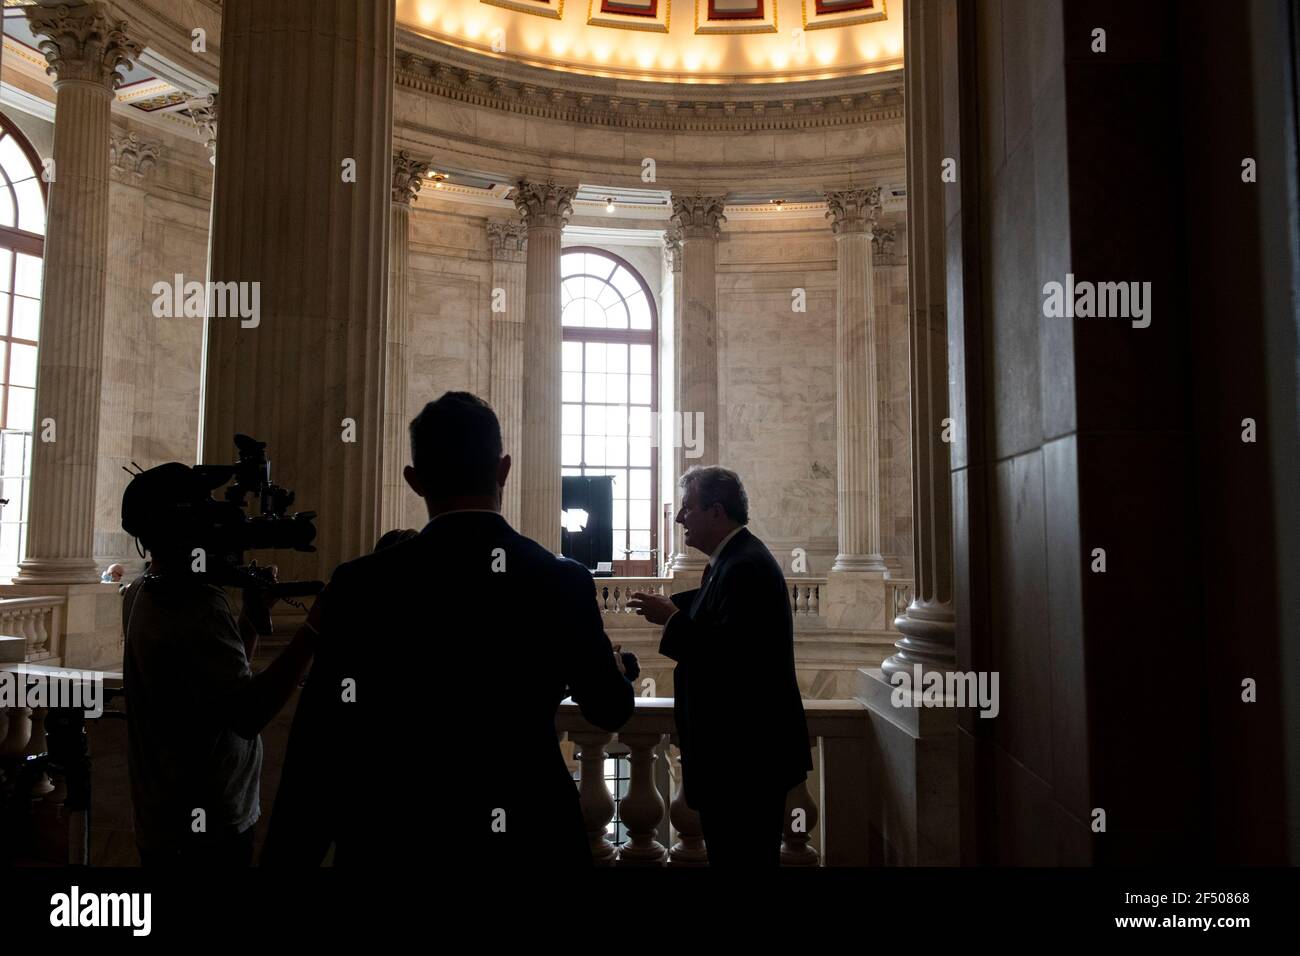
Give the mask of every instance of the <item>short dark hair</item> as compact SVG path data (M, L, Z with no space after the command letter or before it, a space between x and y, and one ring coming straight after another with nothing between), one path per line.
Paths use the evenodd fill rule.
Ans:
M479 397L467 392L446 392L439 399L428 403L410 424L412 463L427 498L436 499L460 496L492 494L495 489L497 469L503 450L499 421L491 407Z
M716 465L712 466L693 466L680 477L679 484L685 494L693 487L699 491L699 506L706 509L720 503L728 517L742 525L748 524L748 497L739 475L734 471Z

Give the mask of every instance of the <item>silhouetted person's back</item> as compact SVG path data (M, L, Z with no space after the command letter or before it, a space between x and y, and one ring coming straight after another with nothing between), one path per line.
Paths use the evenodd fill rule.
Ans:
M417 475L407 480L424 493L435 515L419 536L339 566L318 602L321 636L312 672L298 707L263 862L317 864L334 841L336 865L365 866L425 858L448 865L591 863L575 787L559 751L554 722L558 702L571 693L588 720L613 731L633 712L633 690L619 671L596 606L592 578L580 564L553 555L515 531L491 508L441 508ZM427 407L422 417L493 414L484 404L463 393L451 393ZM510 458L501 458L498 432L495 476L504 484ZM456 455L455 443L436 450L443 461ZM412 427L414 443L421 442L419 417Z

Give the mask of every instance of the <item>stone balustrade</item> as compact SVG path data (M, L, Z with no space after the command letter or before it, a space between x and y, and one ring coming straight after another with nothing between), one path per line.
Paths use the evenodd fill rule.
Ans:
M801 577L787 579L787 587L790 592L792 609L796 618L816 618L821 616L821 599L827 585L827 578L811 578Z
M24 660L28 662L44 661L58 656L65 600L63 596L31 596L4 599L0 599L0 635L20 637L26 641Z
M610 577L594 579L598 606L603 614L636 614L633 610L626 605L632 594L639 591L663 595L672 593L672 579L652 577Z
M581 773L577 785L594 861L601 865L696 866L707 864L707 848L697 815L685 802L678 758L671 698L640 697L632 717L616 735L587 724L571 700L561 704L556 729L574 748ZM793 789L788 796L785 833L780 851L783 866L864 865L869 862L866 800L868 725L864 704L857 700L804 700L815 766L807 781ZM625 750L630 764L628 789L617 805L604 779L605 759ZM627 839L617 845L609 839L609 825L616 815L627 831ZM737 791L744 790L745 767L735 767ZM737 714L737 733L744 733L744 714Z

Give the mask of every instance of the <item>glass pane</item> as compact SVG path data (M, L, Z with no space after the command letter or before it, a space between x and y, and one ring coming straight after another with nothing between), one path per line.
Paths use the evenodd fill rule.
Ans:
M563 435L562 440L562 465L574 466L572 473L576 474L578 470L576 466L581 465L581 437L576 435ZM566 468L563 473L571 473Z
M630 377L630 401L635 404L651 404L651 376L638 374Z
M35 172L24 151L12 135L6 134L0 142L0 164L11 181L16 183L21 180L29 179L35 176Z
M626 544L626 532L616 528L613 535L613 557L617 560L624 560L626 556L625 554Z
M652 460L651 444L649 438L636 438L631 440L629 451L630 458L629 464L634 466L649 467Z
M620 374L608 374L606 378L606 396L605 401L612 403L627 403L627 376Z
M18 294L40 299L41 293L42 259L18 252L17 257L14 291Z
M647 330L652 327L651 310L643 295L629 301L627 303L631 316L631 328L636 329L643 329Z
M630 434L634 436L642 436L649 437L651 433L651 414L649 408L642 406L634 406L629 409L628 417Z
M629 298L642 293L641 285L628 269L619 266L610 280L612 284L624 298Z
M562 325L567 326L582 326L585 312L582 300L573 300L562 308Z
M561 261L561 274L567 277L584 271L583 266L585 255L582 253L563 253Z
M650 549L650 532L647 528L643 530L631 530L629 533L629 547L635 552L648 552Z
M605 446L605 464L621 466L627 464L627 440L622 437L611 437L606 439Z
M16 226L15 216L16 212L13 194L8 186L0 183L0 225L12 227Z
M639 374L651 374L651 345L631 345L631 372Z
M562 408L562 435L580 435L582 431L582 406L578 404L564 404Z
M577 467L562 467L562 476L581 476L581 468Z
M7 249L0 249L0 291L6 292L10 291L10 277L13 253ZM3 194L4 190L0 189L0 194Z
M609 328L628 329L628 313L626 308L623 303L619 302L609 308L606 314Z
M571 341L564 341L562 345L562 370L572 372L582 371L582 357L583 347L581 342Z
M29 345L11 344L9 384L31 387L35 387L36 383L37 361L37 347Z
M39 182L34 178L14 185L19 207L19 228L35 233L44 235L46 220L44 199Z
M10 332L8 326L11 295L5 293L0 293L0 335L6 335Z
M562 401L569 402L580 402L582 398L582 374L577 372L563 372L562 377Z
M605 435L606 417L606 407L601 405L587 405L586 410L586 426L585 433L594 436L601 436Z
M650 473L648 469L634 469L631 473L631 482L629 492L629 497L635 499L650 499Z
M610 343L607 347L607 372L627 373L628 346L621 343Z
M620 301L621 297L613 286L605 284L597 296L597 303L607 309Z
M586 372L602 372L606 371L607 344L598 342L588 342L586 346Z
M584 463L588 465L604 465L604 438L600 436L589 436L584 439Z
M40 306L39 300L18 296L14 300L12 333L13 337L37 341L39 332ZM7 300L9 296L0 294L0 300ZM0 320L0 329L3 329L3 322Z
M584 316L584 323L585 327L594 328L602 328L606 327L606 310L590 299L583 299Z
M34 389L11 386L8 392L8 410L6 427L24 430L30 430L33 424L34 412Z
M585 375L586 397L587 402L605 402L605 385L606 375L599 373L589 373Z
M11 457L13 456L9 449L10 436L6 433L5 440L5 451L6 455L5 462L7 468L12 468L12 470L6 470L5 474L18 474L16 462L21 459ZM0 384L6 383L5 371L7 367L6 359L7 355L8 343L0 341Z
M627 432L628 409L622 405L608 408L605 421L606 425L606 434L612 436L625 436Z
M627 526L627 502L623 499L615 499L613 503L612 526L615 529L625 529Z
M26 448L26 436L19 432L11 432L5 431L0 442L0 456L4 457L0 465L5 476L17 476L25 474Z

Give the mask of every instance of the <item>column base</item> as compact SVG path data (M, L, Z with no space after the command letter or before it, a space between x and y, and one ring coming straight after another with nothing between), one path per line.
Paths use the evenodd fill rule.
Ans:
M20 562L18 574L12 580L17 584L72 584L99 583L100 573L93 558L59 558L58 559L36 558L26 559Z
M821 613L829 627L838 629L879 631L887 628L885 570L845 570L832 568L827 577L827 588L821 603Z
M955 708L946 699L943 706L920 706L902 707L893 705L894 688L880 670L859 669L857 698L865 704L877 744L872 748L868 793L869 845L878 858L869 861L874 864L913 866L954 866L959 864L957 724Z
M894 626L905 636L895 643L897 651L882 663L881 669L887 681L898 671L913 673L914 666L919 665L924 673L933 671L946 672L956 669L955 648L955 619L952 604L925 604L913 601L904 614L894 619Z
M882 573L886 572L888 568L881 554L855 554L839 553L832 566L831 571L845 571Z

